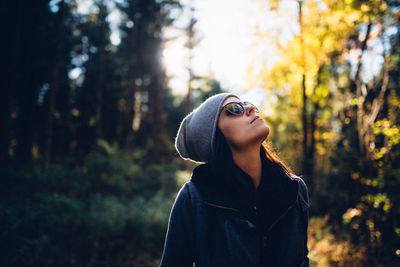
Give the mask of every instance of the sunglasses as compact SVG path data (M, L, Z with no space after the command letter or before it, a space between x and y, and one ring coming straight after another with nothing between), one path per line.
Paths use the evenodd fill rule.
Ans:
M243 106L248 106L253 107L255 112L258 113L260 113L259 112L258 108L249 102L245 101L246 102L230 102L225 105L221 108L221 110L225 109L225 110L234 115L240 115L244 114L245 110L245 107Z

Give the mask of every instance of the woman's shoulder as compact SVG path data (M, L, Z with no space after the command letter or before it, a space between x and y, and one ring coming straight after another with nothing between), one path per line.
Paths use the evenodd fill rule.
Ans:
M192 172L191 176L189 181L185 182L181 187L177 195L177 200L178 198L181 202L184 200L198 201L203 199L205 189L209 189L210 185L210 181L212 180L210 169L205 163L200 165L196 166Z
M190 200L196 200L200 199L201 196L194 182L190 180L190 181L185 182L181 187L178 193L177 199L178 198Z
M291 173L289 173L290 178L294 179L292 180L297 180L302 186L307 187L307 186L303 178L295 174Z
M300 188L300 190L304 198L308 201L309 198L308 193L308 188L303 178L292 173L290 173L290 177L294 180L298 181Z

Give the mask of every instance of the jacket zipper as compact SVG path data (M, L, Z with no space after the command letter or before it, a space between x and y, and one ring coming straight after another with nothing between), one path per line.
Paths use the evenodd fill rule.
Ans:
M279 221L293 208L298 200L298 195L299 195L297 192L296 200L289 206L287 210L278 217L275 221L267 230L268 233L272 228L272 227L276 225L278 221Z
M298 200L298 197L299 193L297 192L296 198L294 202L290 205L286 211L279 216L277 220L267 229L267 232L269 232L272 228L274 226L292 209L295 205ZM222 209L229 210L237 212L239 212L239 210L229 207L219 205L215 204L205 201L204 201L207 205ZM254 208L255 212L257 212L257 209L255 205Z
M232 208L219 205L211 203L205 201L205 205L206 203L207 205L212 206L218 208L229 210L236 211L234 212L239 212L239 210Z
M299 191L297 190L296 200L289 206L287 210L278 217L275 221L267 230L267 232L271 231L272 227L274 227L289 211L295 206L297 201L299 197ZM204 201L206 204L217 208L239 212L239 210L232 208L219 205ZM257 208L258 207L254 206L254 209L257 214Z
M295 205L298 200L299 193L299 189L298 189L295 201L289 206L287 210L278 217L272 225L268 228L266 233L262 235L262 239L263 245L265 248L267 245L268 237L269 233L276 224L292 209Z
M291 204L285 212L281 214L267 230L266 234L263 234L262 237L262 242L264 247L266 247L267 246L268 236L269 233L274 226L291 210L295 205L298 200L299 192L299 186L298 189L295 201ZM218 208L232 211L239 212L239 210L232 208L219 205L211 203L205 201L205 204ZM257 214L257 208L255 204L254 207L253 207L256 214Z

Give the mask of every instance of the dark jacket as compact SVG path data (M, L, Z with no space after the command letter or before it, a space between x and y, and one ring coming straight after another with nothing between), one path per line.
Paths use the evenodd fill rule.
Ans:
M229 266L283 266L308 266L307 232L308 222L308 188L302 179L294 175L285 179L273 177L267 177L263 174L259 189L255 190L250 179L245 172L236 166L231 166L240 177L227 177L232 180L239 179L242 183L238 189L230 188L227 183L219 183L215 173L205 164L195 167L192 176L191 181L186 183L179 192L171 212L162 260L160 266L165 267L193 266L194 261L196 267ZM263 157L263 171L265 167L266 161ZM233 181L230 185L239 183Z

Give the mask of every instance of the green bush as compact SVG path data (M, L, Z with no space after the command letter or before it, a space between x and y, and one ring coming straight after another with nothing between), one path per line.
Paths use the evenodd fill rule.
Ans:
M159 164L146 164L140 160L140 154L103 146L89 154L81 167L75 167L70 161L44 166L38 163L24 168L7 168L2 170L2 198L0 202L2 243L1 248L2 253L1 258L2 266L100 266L104 265L119 266L150 266L156 264L161 254L169 213L178 189L176 174L181 169L174 162Z

